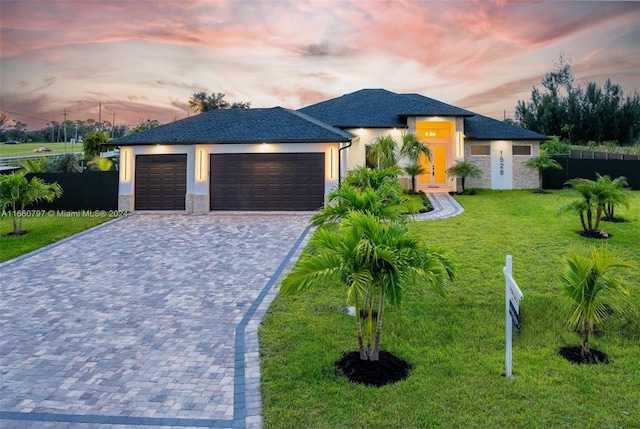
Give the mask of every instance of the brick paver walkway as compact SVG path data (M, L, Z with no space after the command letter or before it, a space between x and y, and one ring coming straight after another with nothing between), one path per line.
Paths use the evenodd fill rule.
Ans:
M418 221L434 219L446 218L458 215L464 211L461 205L448 193L428 193L427 195L431 202L434 208L434 210L430 212L415 215L413 219Z
M101 226L34 253L0 265L0 428L75 428L188 427L261 428L260 380L257 327L276 292L273 287L301 248L308 229L309 214L274 214L146 215L133 215Z

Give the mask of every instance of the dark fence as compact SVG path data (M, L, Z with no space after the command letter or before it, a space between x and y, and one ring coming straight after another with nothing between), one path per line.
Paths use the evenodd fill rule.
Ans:
M594 180L597 178L597 173L603 176L607 175L614 179L620 176L625 176L631 189L636 190L640 190L640 160L588 159L573 158L557 156L551 157L556 160L563 168L563 170L545 170L543 174L543 187L546 189L562 189L568 180L576 178L582 178Z
M102 172L64 173L47 173L27 174L28 178L36 176L48 183L57 182L63 189L62 196L49 203L43 201L30 205L27 209L60 210L74 211L81 210L117 210L118 204L118 196L119 176L118 171Z
M620 160L640 160L640 156L609 152L599 152L588 150L571 150L571 158L588 159Z

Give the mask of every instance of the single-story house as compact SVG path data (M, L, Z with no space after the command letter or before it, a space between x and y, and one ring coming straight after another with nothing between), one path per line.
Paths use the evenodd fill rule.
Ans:
M496 189L521 189L537 187L537 172L523 167L528 158L539 155L540 145L546 136L502 122L417 94L399 94L381 89L365 89L303 108L296 111L278 107L262 109L220 109L207 112L108 142L120 146L119 210L175 210L199 214L216 210L302 211L315 210L323 204L329 191L348 170L366 163L366 148L379 136L391 135L400 145L403 133L412 132L431 149L431 160L423 159L427 173L418 177L417 188L430 192L449 192L458 190L458 180L446 174L446 169L463 160L473 161L484 172L480 179L468 179L468 186Z

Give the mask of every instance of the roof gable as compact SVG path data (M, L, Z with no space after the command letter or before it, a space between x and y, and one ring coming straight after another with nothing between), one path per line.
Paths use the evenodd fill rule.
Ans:
M336 127L345 128L383 128L406 127L406 116L460 116L465 117L475 114L460 108L417 94L398 94L382 89L364 89L349 94L299 109L299 111Z
M329 142L346 142L351 140L353 136L349 133L321 122L302 113L280 107L260 109L217 109L114 140L108 143L120 145L169 144L217 143L228 144L267 142L268 143L306 143Z

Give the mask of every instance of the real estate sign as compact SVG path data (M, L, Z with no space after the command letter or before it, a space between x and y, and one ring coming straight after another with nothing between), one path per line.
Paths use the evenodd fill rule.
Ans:
M503 270L505 277L505 315L506 337L505 378L512 378L512 330L514 325L519 330L521 326L520 319L520 313L519 304L524 296L512 275L512 255L506 255L506 264Z

